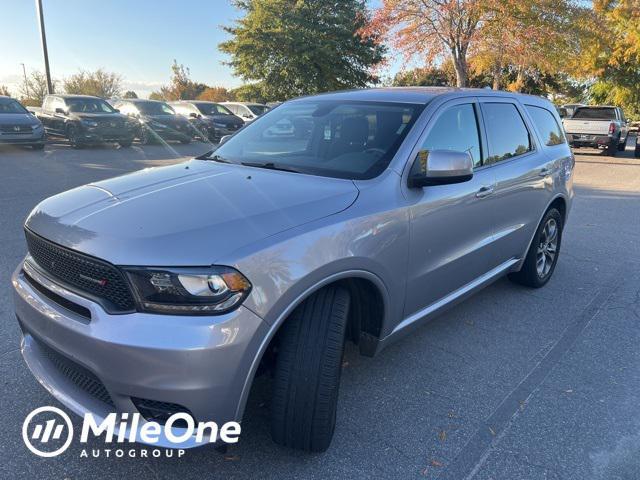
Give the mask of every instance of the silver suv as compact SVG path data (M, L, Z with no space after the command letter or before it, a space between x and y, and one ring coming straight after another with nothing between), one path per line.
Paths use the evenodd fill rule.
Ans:
M22 354L37 379L66 406L80 414L91 410L100 419L112 411L139 413L148 420L164 421L175 412L186 412L197 421L240 421L254 377L259 372L272 370L271 432L276 443L311 451L326 450L333 435L344 342L355 341L363 355L372 356L395 340L502 275L532 288L544 286L553 274L572 197L573 158L554 107L542 98L483 90L408 88L341 92L289 101L264 115L207 155L181 164L143 171L80 187L45 200L33 210L24 224L29 253L13 275L16 313L23 333Z

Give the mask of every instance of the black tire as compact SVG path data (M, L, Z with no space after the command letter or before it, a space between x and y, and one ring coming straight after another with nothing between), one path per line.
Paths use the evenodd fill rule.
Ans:
M557 208L551 208L547 212L540 223L531 244L520 271L511 273L508 276L511 281L534 288L539 288L545 285L552 276L558 261L561 245L563 227L562 216ZM557 244L555 248L555 254L549 270L541 276L538 270L538 249L540 248L544 238L544 230L550 220L554 221L557 228Z
M609 156L615 156L618 150L619 139L617 138L613 138L607 146L605 150L605 154Z
M618 151L625 151L626 147L626 142L627 144L628 135L626 139L625 137L625 141L623 142L618 143Z
M132 146L133 140L134 139L130 139L123 141L119 141L118 144L119 144L121 148L128 148Z
M636 158L640 158L640 145L637 145L635 148L634 154Z
M180 140L180 143L183 144L189 144L191 143L191 139L189 138L184 138Z
M79 141L78 136L78 131L77 126L76 126L72 124L67 127L66 131L66 135L68 140L70 144L73 148L82 148L83 144Z
M31 147L34 150L43 150L45 146L44 144L32 144Z
M271 410L271 432L274 442L287 447L313 452L325 451L330 445L335 427L337 402L350 297L346 289L335 286L329 286L317 292L295 309L282 328L276 362Z
M139 135L138 136L140 143L144 145L148 145L152 143L152 136L149 131L147 127L143 126L141 126Z

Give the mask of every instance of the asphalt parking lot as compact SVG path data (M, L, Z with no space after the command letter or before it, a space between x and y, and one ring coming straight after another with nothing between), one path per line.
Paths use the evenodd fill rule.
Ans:
M108 146L74 150L62 144L48 145L44 152L0 148L0 365L2 426L0 430L0 478L76 479L91 478L301 478L556 479L640 479L640 205L640 159L634 159L630 139L627 151L612 158L592 150L578 151L575 177L576 197L564 237L559 263L552 281L542 290L529 290L502 279L373 359L361 357L349 347L344 361L336 435L327 453L310 455L279 448L270 441L268 429L269 379L259 378L247 409L240 443L223 455L209 446L187 451L182 458L80 458L81 445L76 443L60 457L45 460L30 453L20 438L23 420L36 406L59 405L35 380L24 365L19 350L19 329L14 319L9 276L26 251L20 224L33 206L46 197L78 185L147 167L168 164L208 151L207 144L138 146L123 150ZM104 448L104 443L95 440L87 448Z

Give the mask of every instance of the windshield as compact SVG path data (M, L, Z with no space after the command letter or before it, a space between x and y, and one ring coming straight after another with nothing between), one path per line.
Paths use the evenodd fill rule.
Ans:
M100 99L86 98L75 98L73 99L66 99L66 104L69 108L69 112L86 113L115 113L115 109L105 101Z
M367 179L375 177L386 168L424 106L408 104L337 101L296 101L274 109L236 134L211 154L210 158L237 163L242 163L273 168L289 169L302 173L350 179Z
M194 105L197 107L201 114L206 115L218 115L216 114L232 115L232 112L224 106L219 104L211 103L198 103Z
M616 120L616 113L615 108L577 108L574 113L572 119L593 119L612 120Z
M136 106L140 112L146 115L175 115L175 112L168 104L160 102L136 102Z
M247 105L247 109L248 107L254 114L259 116L265 113L270 110L268 106L262 105Z
M27 114L28 112L22 105L15 100L11 99L0 99L0 114Z

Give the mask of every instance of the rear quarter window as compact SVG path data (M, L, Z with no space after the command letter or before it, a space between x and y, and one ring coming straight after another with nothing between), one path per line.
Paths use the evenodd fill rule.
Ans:
M531 105L525 105L525 107L532 119L536 128L541 136L543 143L548 146L552 146L565 143L565 137L562 129L551 112L544 108Z

